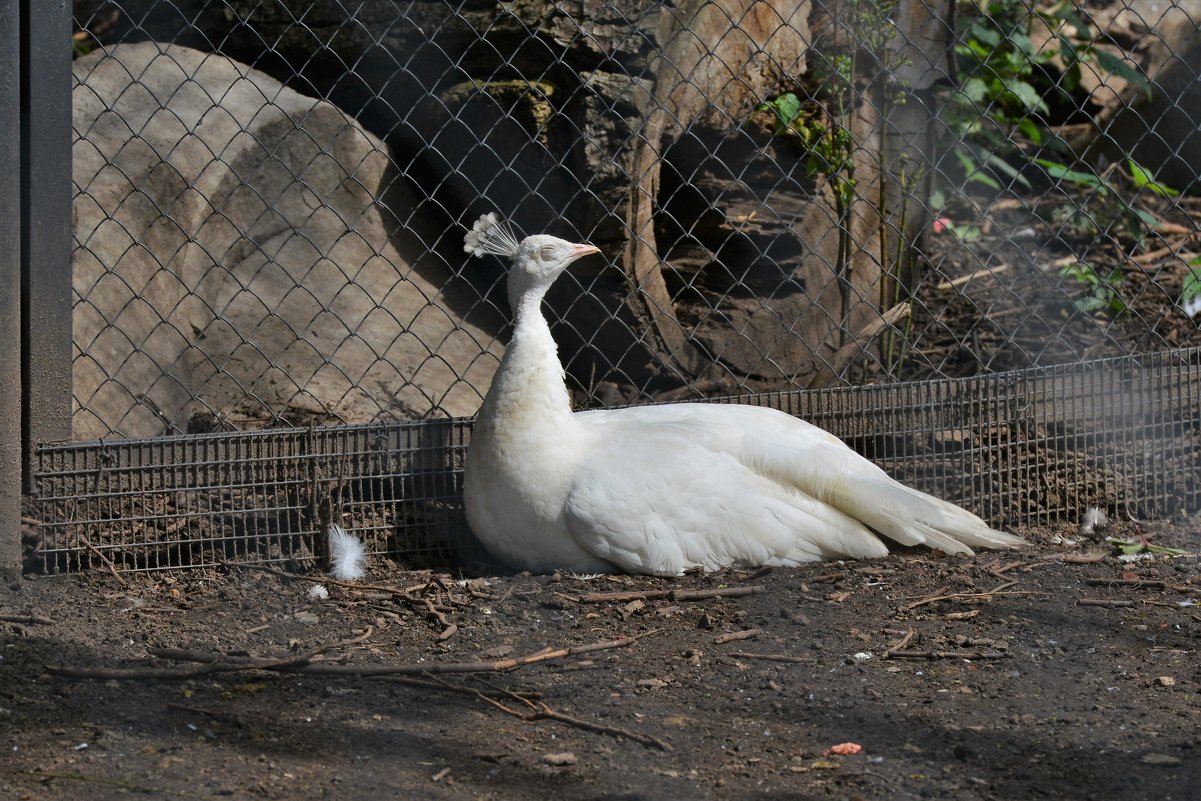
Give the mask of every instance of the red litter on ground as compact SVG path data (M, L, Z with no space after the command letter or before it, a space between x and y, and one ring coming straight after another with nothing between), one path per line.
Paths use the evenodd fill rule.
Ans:
M832 746L824 751L822 755L853 755L862 752L862 746L856 743L851 742L847 742Z

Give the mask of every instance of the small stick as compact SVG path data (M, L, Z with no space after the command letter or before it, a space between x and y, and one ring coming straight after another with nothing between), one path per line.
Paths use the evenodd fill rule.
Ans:
M297 657L279 660L267 660L192 652L173 649L151 649L151 655L183 661L196 661L204 663L197 668L134 668L130 669L47 666L46 670L52 674L76 678L123 679L179 679L214 673L227 673L259 670L320 675L350 675L368 677L395 675L412 675L479 672L502 672L532 664L608 649L624 647L659 630L652 630L638 635L588 645L542 651L528 656L489 661L449 663L387 664L346 664L309 661L315 656L338 646L358 642L361 638L327 646Z
M413 593L420 591L430 586L430 581L406 588L399 588L389 586L339 580L328 576L309 576L301 574L291 573L273 568L266 565L232 562L227 562L222 563L228 568L256 570L280 577L292 580L331 585L351 589L381 592L400 597L417 604L421 599L414 598Z
M994 596L1046 595L1046 592L1032 591L1003 591L993 590L993 591L965 593L953 593L945 595L924 598L909 604L903 608L907 611L928 604L948 600L977 600L990 599ZM1001 587L1012 586L1018 582L1009 582Z
M478 690L474 688L455 685L433 677L426 679L407 676L393 675L374 677L382 681L424 689L442 690L452 692L474 695L482 692L494 697L503 696L507 693L517 695L523 699L539 700L540 696L537 692L525 691L518 693L497 688L486 690Z
M812 663L816 661L814 657L802 657L785 654L753 653L747 652L735 652L727 655L731 657L768 661L791 663Z
M905 648L911 640L914 634L913 627L909 627L906 633L901 639L891 646L882 654L881 658L886 659Z
M1006 658L1010 654L1002 652L993 653L989 652L941 651L896 650L889 653L889 658L922 659L939 659L943 658L950 659L981 660Z
M123 586L127 586L126 580L119 574L111 560L85 537L80 534L80 542L95 556L102 562L117 581Z
M510 691L501 689L500 691L513 698L520 701L532 711L525 714L509 707L497 700L486 695L481 691L468 689L483 701L508 714L528 722L546 719L557 721L586 730L618 737L624 737L649 747L655 747L665 751L672 751L671 745L660 739L625 729L584 720L555 711L546 704L540 701L536 704ZM438 679L434 680L450 689L455 686Z
M674 590L669 597L674 601L690 601L724 597L742 597L766 592L766 587L762 585L753 585L743 587L721 588L706 590Z
M980 614L978 608L966 611L945 613L942 617L947 620L966 620L974 618Z
M1145 579L1087 579L1086 584L1097 586L1121 586L1144 587L1164 588L1168 585L1163 580Z
M1051 558L1047 561L1060 561L1070 564L1094 564L1102 561L1109 555L1105 553L1094 553L1090 554L1065 554Z
M1082 606L1104 607L1111 608L1131 607L1135 605L1135 602L1131 600L1105 599L1093 598L1082 598L1077 600L1077 605Z
M944 291L963 285L977 278L993 276L1006 271L1010 268L1008 264L999 264L993 267L981 268L967 275L953 279L940 282L936 287L937 290Z
M714 643L719 644L748 639L762 634L762 630L758 628L754 628L736 632L724 633L719 635L714 638Z
M0 622L6 622L26 625L35 624L41 624L50 625L54 624L54 620L34 614L28 615L18 615L0 614Z
M223 713L177 703L168 702L165 708L192 714L206 716L215 720L234 723L240 726L241 722L237 718Z
M989 568L990 573L995 576L999 576L1008 571L1026 564L1021 559L1007 564Z
M580 719L553 710L544 703L539 702L541 709L532 716L532 720L545 719L553 720L586 730L618 737L624 737L647 747L654 747L664 751L671 751L672 747L669 743L653 736L636 732L623 728L610 726Z
M743 587L718 588L707 590L665 590L625 591L590 593L578 596L577 600L581 603L621 602L635 600L645 600L665 598L675 601L688 601L722 597L739 597L766 592L765 585L752 585Z

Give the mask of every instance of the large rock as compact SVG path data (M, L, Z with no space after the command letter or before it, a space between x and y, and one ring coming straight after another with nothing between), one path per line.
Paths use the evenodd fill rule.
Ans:
M75 437L142 436L184 427L194 413L270 419L364 421L388 417L473 414L498 362L499 345L491 332L463 323L458 312L472 300L457 296L453 271L397 224L378 197L388 188L388 202L402 204L383 144L330 103L304 96L232 59L177 46L143 43L119 45L74 61L75 283ZM405 219L412 209L399 208L394 214Z
M1095 129L1075 144L1085 160L1092 161L1101 155L1111 162L1131 158L1166 183L1182 191L1201 192L1201 58L1201 0L1130 0L1089 9L1100 47L1134 65L1146 78L1147 85L1134 84L1119 75L1087 64L1080 83L1100 110Z

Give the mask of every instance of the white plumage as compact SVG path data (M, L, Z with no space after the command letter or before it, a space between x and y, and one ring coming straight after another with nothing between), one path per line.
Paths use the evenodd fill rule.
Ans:
M531 236L519 242L493 214L482 216L465 238L466 253L510 256L509 297L515 316L513 336L478 415L467 455L464 494L469 524L485 546L511 566L534 571L625 572L676 575L697 566L712 570L727 566L789 565L826 559L880 557L888 552L878 533L904 545L924 544L951 553L971 553L972 547L1016 547L1024 541L988 527L980 518L958 507L899 484L829 433L779 411L749 406L686 404L572 412L557 349L540 307L547 289L570 262L599 250L548 236Z
M356 581L366 576L366 562L364 548L361 542L354 536L337 524L330 524L327 531L330 563L330 575L341 581Z

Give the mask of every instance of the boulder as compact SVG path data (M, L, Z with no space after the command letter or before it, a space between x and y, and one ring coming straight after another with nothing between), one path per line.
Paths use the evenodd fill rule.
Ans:
M74 437L142 436L186 429L192 416L283 422L363 422L383 418L474 414L499 360L495 326L464 323L461 312L473 304L448 264L396 221L413 217L383 144L332 104L302 95L261 72L223 56L168 44L121 44L74 61L75 292Z
M1084 159L1093 162L1099 155L1111 162L1130 158L1172 187L1196 193L1201 191L1201 51L1201 0L1177 0L1166 4L1159 0L1132 0L1091 10L1090 14L1102 44L1098 46L1136 67L1146 78L1147 86L1125 80L1122 76L1096 68L1084 69L1081 86L1090 93L1090 100L1100 108L1095 129L1075 144ZM1124 48L1108 43L1106 39L1124 43Z

